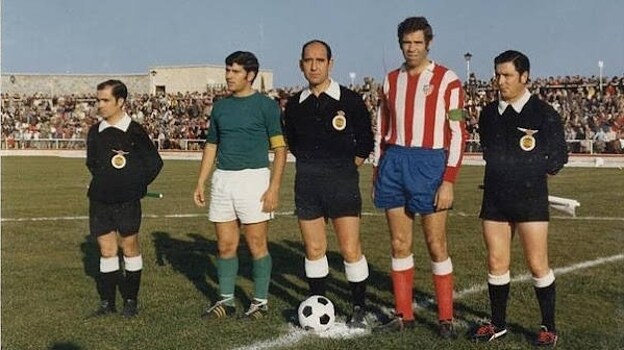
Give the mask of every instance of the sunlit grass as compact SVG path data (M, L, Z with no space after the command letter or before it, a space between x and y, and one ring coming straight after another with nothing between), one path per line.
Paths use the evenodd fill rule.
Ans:
M195 161L166 161L163 172L151 188L165 194L164 199L144 199L143 214L157 216L143 219L141 235L145 271L140 297L140 316L129 321L117 316L100 319L85 319L97 305L94 278L98 270L98 250L88 234L86 187L90 177L81 159L31 157L4 157L2 163L2 349L228 349L280 337L288 332L287 324L307 292L303 276L303 250L295 217L285 214L292 212L294 167L289 163L282 188L280 214L270 225L270 247L274 261L270 318L257 323L245 324L234 320L218 323L206 323L199 318L202 308L217 295L215 259L216 249L214 230L201 209L194 206L192 199L199 164ZM551 192L558 196L575 198L581 202L576 221L554 211L550 234L550 258L554 268L624 253L622 200L624 191L623 171L616 169L590 169L568 168L550 181ZM561 336L559 347L563 349L617 349L624 346L624 304L622 260L575 271L558 276L557 321ZM481 181L483 167L464 167L457 183L455 208L449 221L449 242L456 275L455 291L461 291L486 282L485 252L477 216L481 194L477 187ZM391 283L388 274L390 263L387 227L383 214L373 208L370 199L370 166L363 166L361 178L365 215L362 220L362 240L371 271L369 294L371 309L377 313L392 306ZM475 349L475 345L464 339L449 343L439 340L435 332L435 311L431 306L418 310L419 328L398 336L369 335L350 339L325 339L310 337L288 347L300 349ZM501 346L485 348L531 349L529 341L539 325L539 311L530 282L513 284L508 316L512 332ZM347 313L349 291L334 235L330 229L330 251L328 255L331 268L329 296L336 303L339 318ZM428 258L420 229L415 227L415 296L422 305L432 296L432 284ZM488 315L487 292L476 292L455 301L460 333L466 333L466 326ZM248 252L244 244L240 248L241 266L237 289L239 312L248 305L252 284ZM512 276L527 273L519 244L514 241ZM56 217L79 217L72 219L33 221L9 221L20 218L51 218ZM197 214L191 217L164 217L172 215Z

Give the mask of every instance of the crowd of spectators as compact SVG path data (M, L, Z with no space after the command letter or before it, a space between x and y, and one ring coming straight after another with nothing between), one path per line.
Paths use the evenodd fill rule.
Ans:
M530 90L552 105L562 116L571 152L598 153L622 153L624 138L624 76L604 80L601 88L597 77L566 76L534 79L530 84ZM30 96L2 94L2 147L39 148L59 147L68 148L84 148L84 141L89 127L98 121L95 95L77 96L53 96L38 94ZM149 134L161 149L174 149L195 150L200 149L209 124L213 103L227 94L225 89L217 88L209 91L154 95L142 94L131 94L126 106L127 113L135 120L145 126ZM466 151L479 151L478 134L478 118L481 108L496 98L496 91L492 81L477 80L473 73L465 84L465 108L467 112L467 131L469 135ZM365 78L363 84L351 87L361 93L370 112L374 115L378 105L378 84L372 78ZM264 92L276 100L283 107L289 97L301 88L291 87Z
M549 103L561 116L564 122L565 135L571 152L578 153L621 153L624 145L624 77L614 77L604 80L601 87L598 77L565 76L559 77L538 78L530 82L529 87L530 91ZM465 107L468 113L467 128L469 139L474 140L467 145L468 150L478 151L478 117L481 110L485 105L496 98L496 91L492 82L479 81L472 75L465 86L466 96Z

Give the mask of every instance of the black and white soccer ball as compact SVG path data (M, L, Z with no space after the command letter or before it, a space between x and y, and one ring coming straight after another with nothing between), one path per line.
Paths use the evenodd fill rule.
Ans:
M310 297L301 303L298 309L298 317L300 326L305 329L320 332L324 331L332 327L335 321L335 313L333 304L327 297L316 295Z

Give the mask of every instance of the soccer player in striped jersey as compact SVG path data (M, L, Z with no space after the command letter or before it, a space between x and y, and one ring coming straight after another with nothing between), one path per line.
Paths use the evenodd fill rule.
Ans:
M465 137L462 84L454 72L428 58L433 36L432 29L425 17L410 17L398 25L398 39L405 61L401 67L387 74L383 87L382 102L378 111L375 137L374 164L374 202L377 207L385 210L391 234L392 266L391 274L395 303L395 317L385 324L378 327L374 331L398 331L414 326L415 317L412 307L414 264L412 250L414 215L420 214L422 227L430 257L438 309L439 331L441 336L448 339L457 337L453 327L453 266L447 250L446 222L447 214L453 203L453 188L462 160Z

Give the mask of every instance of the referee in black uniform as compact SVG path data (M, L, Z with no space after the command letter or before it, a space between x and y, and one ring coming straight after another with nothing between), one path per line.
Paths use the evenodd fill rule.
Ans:
M326 279L330 271L326 256L327 242L325 226L327 219L331 219L337 236L344 262L346 276L351 286L353 311L347 323L349 327L363 328L367 326L365 322L365 301L366 281L369 274L368 265L362 252L359 234L359 226L362 202L360 193L358 168L369 155L373 148L373 138L370 115L360 95L340 85L329 77L333 64L331 49L327 43L319 40L312 40L302 46L300 66L309 86L289 99L284 113L285 131L290 151L296 158L295 200L296 212L306 252L305 273L309 283L310 295L324 295Z
M492 315L491 322L482 325L475 330L473 338L478 341L491 341L506 334L506 309L510 286L510 249L513 232L517 230L531 274L542 317L541 327L537 335L536 345L555 346L558 337L555 325L555 276L549 266L547 239L549 215L547 178L561 171L568 158L561 117L551 106L530 93L526 87L529 79L530 60L522 53L510 50L502 53L494 59L497 85L500 93L500 100L487 105L481 113L479 121L480 140L486 165L484 183L484 192L480 217L483 221L483 233L488 253L488 284Z
M87 167L93 176L87 193L90 200L89 214L91 234L96 237L100 250L100 275L98 281L98 289L101 299L100 308L95 312L95 316L101 316L116 312L115 303L117 286L119 286L124 303L123 317L134 317L137 313L137 300L143 263L139 248L138 234L141 222L141 205L140 200L146 193L148 185L156 178L162 167L163 163L154 145L141 125L133 121L122 109L128 94L126 86L120 80L109 80L98 84L97 89L98 113L104 119L90 128L87 140ZM125 275L121 272L118 252L119 244L123 252Z

